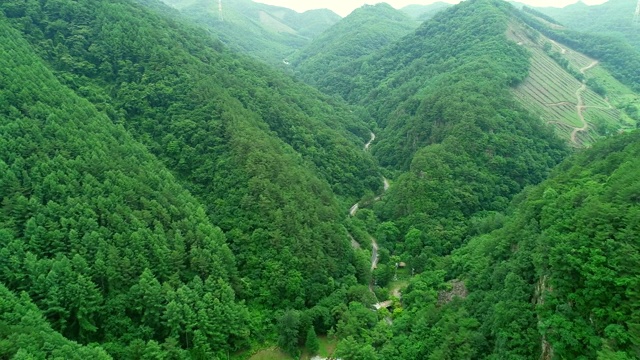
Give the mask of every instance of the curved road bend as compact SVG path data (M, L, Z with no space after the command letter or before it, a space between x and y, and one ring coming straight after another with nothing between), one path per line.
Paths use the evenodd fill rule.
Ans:
M582 94L586 89L586 80L584 80L580 88L576 91L577 103L576 107L578 115L583 124L583 126L579 128L574 128L571 134L571 141L577 145L577 136L578 132L582 132L588 130L588 124L585 119L583 112L586 107L584 104L584 100ZM600 62L595 61L584 68L580 69L580 73L585 74L585 72L594 67Z
M367 151L369 150L370 146L375 139L376 139L376 135L372 132L370 132L370 134L371 138L370 138L369 142L366 143L364 147L364 150Z

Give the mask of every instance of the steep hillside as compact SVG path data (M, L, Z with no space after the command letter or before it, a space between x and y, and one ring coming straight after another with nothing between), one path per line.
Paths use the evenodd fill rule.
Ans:
M568 29L553 23L553 19L531 8L525 7L519 14L523 21L549 38L597 60L619 81L635 91L640 93L640 72L636 71L640 66L640 51L618 36L614 36L604 33L588 33Z
M412 18L421 21L425 21L433 17L439 12L445 10L453 5L448 3L442 2L437 2L427 5L409 5L402 8L400 10L408 15Z
M505 2L488 0L470 0L444 11L422 25L418 30L372 55L333 70L320 80L327 91L337 93L367 109L380 128L371 147L378 160L395 176L388 191L378 202L372 202L373 211L359 211L357 217L367 224L369 231L376 234L379 246L388 253L379 262L380 269L392 266L395 255L418 273L430 268L439 256L445 255L463 244L474 219L486 217L489 212L503 210L510 198L527 186L542 181L550 169L568 153L564 142L554 135L553 129L524 109L514 97L512 89L528 77L529 52L506 37L509 24L516 19L517 10ZM379 271L379 284L385 286L389 279ZM382 224L375 226L376 217Z
M21 1L4 1L0 7L63 81L79 94L89 99L114 122L120 124L151 150L206 207L206 215L225 231L239 268L236 291L254 307L270 309L303 309L317 304L321 299L354 279L353 251L342 224L348 206L341 206L383 186L372 157L361 150L369 133L363 122L342 103L330 100L316 91L248 58L234 54L196 28L128 0L108 1L81 0L70 3L37 3L27 12ZM267 323L260 336L269 335L272 312L265 312L261 318Z
M517 99L530 111L541 116L544 121L557 127L559 134L576 146L584 146L592 143L600 136L605 136L626 129L635 129L637 121L619 108L624 110L629 106L636 106L634 99L616 92L614 88L623 88L626 95L634 92L620 84L614 85L615 80L605 71L600 69L599 62L550 39L522 23L514 22L510 27L508 35L511 39L529 50L531 54L529 76L514 89Z
M218 36L220 40L231 48L250 55L268 63L284 66L293 53L307 45L313 39L340 20L340 16L329 10L312 10L302 13L298 13L290 9L253 2L249 0L242 0L224 1L222 14L220 14L217 1L205 0L163 0L168 4L175 7L192 20L206 27Z
M301 75L302 79L314 85L314 79L321 78L332 69L370 54L396 41L416 28L419 24L401 12L384 3L374 5L367 5L355 10L348 16L318 37L309 45L299 52L293 59L292 64Z
M434 270L427 271L413 278L402 296L403 311L394 319L392 339L377 347L381 359L483 358L512 359L632 359L640 357L640 293L640 248L636 239L640 228L640 182L636 175L640 169L640 133L636 131L597 143L594 147L567 160L554 171L549 180L524 192L512 205L507 215L496 215L476 224L477 235Z
M181 187L163 165L129 135L126 131L58 81L17 32L10 28L4 18L0 17L0 190L0 282L13 291L22 292L14 317L26 310L24 319L10 318L1 310L2 352L25 351L35 356L42 353L63 357L73 349L79 351L68 358L83 356L105 358L99 351L85 350L49 331L28 303L31 298L54 330L69 339L84 343L100 342L116 358L126 358L131 346L168 344L179 354L193 345L215 344L215 352L207 351L211 355L245 347L251 333L245 306L235 300L233 288L238 281L235 260L220 229L214 226L197 200ZM211 305L229 312L227 316L214 312L194 314ZM13 302L1 286L3 310ZM195 331L196 324L208 329L207 333ZM42 329L43 333L27 335L35 329Z
M7 359L34 359L57 358L80 360L88 359L105 360L112 359L103 350L96 347L84 347L65 338L51 329L41 312L30 300L27 296L17 296L8 290L4 285L0 284L0 334L2 346L0 350L0 357Z
M640 35L638 31L638 26L633 24L633 16L638 2L634 0L609 0L603 4L590 6L580 2L561 8L537 8L538 11L550 16L568 28L584 32L588 32L602 34L610 34L622 37L640 51Z

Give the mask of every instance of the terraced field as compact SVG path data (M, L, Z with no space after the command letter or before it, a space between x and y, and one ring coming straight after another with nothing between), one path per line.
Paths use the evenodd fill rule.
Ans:
M509 29L507 35L518 44L527 48L531 53L531 63L529 76L524 82L514 89L514 95L528 110L540 116L546 123L554 125L560 135L578 147L589 146L598 136L595 129L616 129L622 127L621 121L622 117L620 111L613 107L608 100L591 90L565 69L546 53L544 49L544 44L550 44L553 51L559 54L569 62L569 66L577 72L582 69L589 78L590 72L600 68L593 59L553 41L534 30L514 23Z

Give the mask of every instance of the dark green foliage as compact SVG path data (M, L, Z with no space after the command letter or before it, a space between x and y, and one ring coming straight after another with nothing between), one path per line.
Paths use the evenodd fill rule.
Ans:
M120 359L131 340L164 342L173 339L178 349L192 347L195 326L204 328L198 336L216 345L216 351L235 350L245 345L249 332L247 310L236 299L230 283L236 276L235 261L219 228L213 226L198 202L181 187L170 173L120 126L114 124L88 102L60 84L16 32L0 18L0 98L3 102L0 113L0 281L14 291L23 291L31 297L54 329L66 337L81 342L104 342L107 350Z
M29 14L11 12L18 7L13 1L1 3L14 24L76 93L87 97L116 122L120 123L146 145L206 207L206 215L227 232L231 247L236 256L242 280L236 284L239 296L269 308L300 308L314 304L340 285L334 281L352 273L353 254L341 222L343 209L338 205L334 193L354 200L368 188L379 188L380 182L373 160L361 149L362 139L369 136L364 124L345 106L260 64L230 53L204 33L169 18L157 3L149 9L126 0L93 2L84 0L71 3L45 4L34 1ZM203 265L207 256L198 257Z
M298 349L301 328L299 311L293 310L287 310L281 317L278 322L278 346L293 357L297 357L299 354L299 347Z
M25 292L18 296L8 290L4 285L0 284L0 358L7 359L37 359L54 358L80 360L90 359L101 360L107 360L112 358L102 349L94 346L82 346L66 339L61 335L53 330L45 320L40 310L30 301L29 297Z

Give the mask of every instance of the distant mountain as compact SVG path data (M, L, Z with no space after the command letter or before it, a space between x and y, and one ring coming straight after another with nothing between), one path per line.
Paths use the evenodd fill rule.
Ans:
M319 36L310 44L302 50L293 58L292 63L302 78L312 84L332 70L345 64L371 54L380 49L396 41L413 31L420 24L384 2L376 5L366 5L355 10L348 16Z
M283 60L288 59L292 53L308 44L314 38L340 20L340 16L327 9L307 11L303 13L298 13L290 9L254 2L250 0L231 0L223 1L223 12L219 13L218 2L210 0L162 0L167 4L171 5L196 22L205 26L218 36L229 47L248 54L270 64L283 64Z
M624 38L633 46L640 51L640 27L632 22L637 3L637 0L610 0L603 4L590 6L580 1L563 8L555 8L551 7L543 8L536 8L541 12L552 17L570 29L601 34L610 34L619 36Z
M400 10L408 15L414 19L421 21L427 20L433 17L437 13L450 7L454 5L448 3L442 2L437 2L427 5L419 5L415 4L406 6L400 9Z

